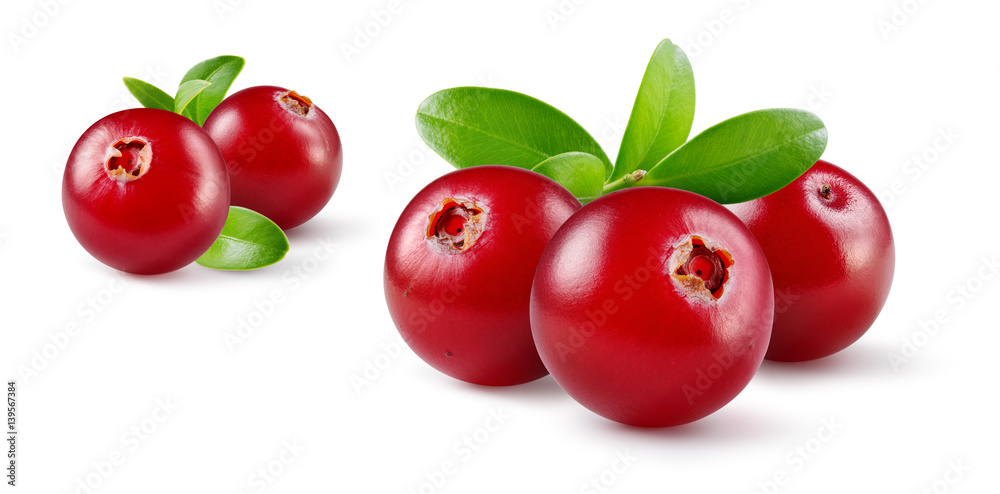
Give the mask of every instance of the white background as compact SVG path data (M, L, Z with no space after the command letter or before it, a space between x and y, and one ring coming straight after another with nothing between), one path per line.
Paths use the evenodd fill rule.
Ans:
M998 485L997 284L986 260L997 256L997 92L1000 82L996 2L913 0L806 2L797 0L629 1L470 1L403 0L385 27L350 59L342 51L389 1L315 2L246 0L150 2L17 0L0 6L3 108L0 195L0 378L20 380L20 491L33 493L304 492L579 492L594 478L606 492L936 492L994 492ZM857 175L882 197L895 231L897 259L894 288L880 318L860 342L832 358L798 365L765 364L746 390L724 409L696 423L671 429L645 430L616 425L580 407L549 378L517 387L492 389L463 384L436 372L399 344L382 294L382 261L391 228L404 205L424 185L452 168L421 144L412 123L417 105L435 90L462 85L486 85L517 90L549 102L580 121L614 156L648 57L666 36L683 46L693 61L698 97L694 133L738 113L768 107L806 107L822 116L831 134L825 158ZM122 75L146 79L172 92L188 66L221 53L244 56L248 64L232 90L265 83L286 86L312 98L337 124L345 146L344 177L332 202L317 218L289 233L292 250L282 263L253 273L214 272L195 265L161 277L121 276L90 257L72 237L60 204L61 169L73 143L90 124L114 110L135 105L121 83ZM251 336L231 351L223 338L251 319L257 324ZM381 368L359 392L351 381L377 362ZM482 433L492 410L507 416L498 431ZM889 361L908 341L917 343L903 364ZM461 444L465 435L484 441L469 455ZM453 476L436 473L446 460L457 465ZM284 302L270 309L266 300L277 289ZM548 14L561 8L566 18L553 25ZM67 341L62 332L73 323L81 330ZM615 463L618 452L635 459Z

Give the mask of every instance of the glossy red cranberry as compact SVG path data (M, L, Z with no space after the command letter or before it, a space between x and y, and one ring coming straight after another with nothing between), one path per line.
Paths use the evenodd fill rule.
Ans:
M531 285L537 262L550 237L581 204L567 190L548 178L530 171L506 166L480 166L454 171L436 180L419 192L403 211L391 235L385 261L385 294L389 311L401 335L418 356L440 371L459 380L485 385L513 385L532 381L547 374L532 341L528 310Z
M533 334L541 358L557 382L580 404L609 419L630 425L656 427L680 425L705 417L728 403L746 386L760 365L767 346L773 315L773 292L766 260L752 235L736 216L714 201L690 192L662 187L636 187L600 197L571 217L552 239L540 261L533 286L530 309Z
M272 86L258 86L242 90L227 97L213 111L204 123L204 128L217 143L229 168L232 186L232 204L254 210L269 218L285 230L302 224L320 212L330 200L340 180L342 165L342 148L338 131L328 116L308 98L292 91Z
M176 270L192 262L208 249L220 233L227 217L230 191L225 163L213 140L197 124L177 114L157 109L134 109L117 112L101 119L84 132L70 154L64 174L62 197L65 215L73 233L84 248L98 260L121 271L138 274L157 274Z
M894 271L894 243L888 219L876 196L856 178L842 169L825 161L819 161L797 180L777 192L762 198L734 206L733 210L747 225L757 238L769 261L775 287L775 319L767 359L781 361L804 361L828 356L846 348L861 337L876 319L889 293Z

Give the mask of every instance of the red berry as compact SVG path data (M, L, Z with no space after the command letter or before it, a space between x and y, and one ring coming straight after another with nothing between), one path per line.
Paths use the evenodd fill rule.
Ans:
M776 309L771 341L765 358L780 361L804 361L828 356L846 348L861 337L876 319L888 295L894 271L894 243L888 219L876 196L856 178L840 168L825 161L819 161L792 184L771 195L732 207L734 212L744 221L757 238L769 262L774 282Z
M457 379L482 385L513 385L532 381L547 374L532 341L528 310L531 285L537 262L550 238L580 204L566 189L538 173L507 166L479 166L452 172L432 182L415 196L404 210L391 235L385 262L385 293L389 311L401 335L418 356L442 372Z
M134 109L114 113L101 119L84 132L71 152L65 169L62 194L64 211L71 230L83 247L97 259L114 268L134 274L156 274L176 270L192 262L208 249L220 233L228 214L230 188L225 163L213 140L197 124L177 114L157 109Z
M328 116L308 98L283 88L271 86L258 86L242 90L229 96L216 107L204 123L204 128L217 143L229 168L232 186L232 204L248 208L263 214L284 229L289 229L304 223L321 211L330 200L339 182L342 166L342 148L338 131Z
M773 313L773 292L766 260L751 233L733 214L714 201L690 192L660 187L636 187L600 197L572 216L552 239L538 265L530 305L532 330L541 358L557 382L576 400L599 415L626 424L651 427L680 425L705 417L728 403L746 386L760 365L767 346Z

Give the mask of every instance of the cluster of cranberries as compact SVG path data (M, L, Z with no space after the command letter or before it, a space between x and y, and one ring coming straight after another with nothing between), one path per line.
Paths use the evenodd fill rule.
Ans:
M342 153L339 135L330 118L307 98L289 90L271 86L257 86L240 91L223 100L208 117L203 128L187 118L165 110L140 108L121 111L104 117L84 132L69 156L63 180L63 205L68 224L81 245L97 259L118 270L138 274L156 274L176 270L194 261L210 247L223 228L230 205L246 207L264 215L285 230L299 225L316 215L331 198L341 175Z
M517 385L550 374L577 401L602 416L627 424L652 427L680 425L705 417L731 401L748 383L764 359L796 361L825 357L848 347L872 325L888 295L894 264L894 247L887 217L872 192L846 171L821 160L792 184L771 195L729 209L709 199L687 191L660 187L637 187L611 193L584 206L556 182L533 172L508 166L480 166L452 172L427 185L405 208L390 238L385 265L385 293L390 313L405 341L426 362L453 378L482 385Z

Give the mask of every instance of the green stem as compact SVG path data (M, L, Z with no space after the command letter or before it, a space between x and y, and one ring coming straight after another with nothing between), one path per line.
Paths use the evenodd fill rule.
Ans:
M624 176L612 182L605 184L603 188L603 194L607 194L619 190L638 185L647 172L640 169Z

